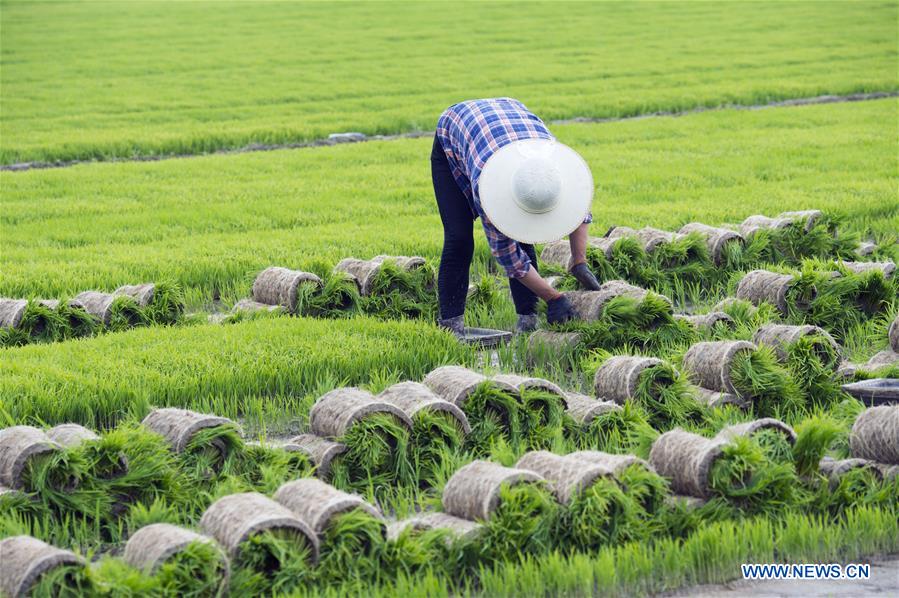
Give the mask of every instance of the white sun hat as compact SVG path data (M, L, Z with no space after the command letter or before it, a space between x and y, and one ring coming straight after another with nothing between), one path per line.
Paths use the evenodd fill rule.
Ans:
M481 172L478 184L481 205L488 218L498 230L511 239L525 243L544 243L558 240L574 231L584 220L590 210L594 189L593 179L589 166L577 152L558 141L545 139L522 139L503 146L488 159Z

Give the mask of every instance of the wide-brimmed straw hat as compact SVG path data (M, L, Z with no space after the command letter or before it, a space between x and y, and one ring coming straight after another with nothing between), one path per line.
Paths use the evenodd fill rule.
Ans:
M584 220L591 207L594 188L592 175L588 165L578 153L558 141L545 139L524 139L505 145L489 157L479 177L479 198L483 209L488 218L499 231L510 238L523 243L544 243L558 240L574 231Z

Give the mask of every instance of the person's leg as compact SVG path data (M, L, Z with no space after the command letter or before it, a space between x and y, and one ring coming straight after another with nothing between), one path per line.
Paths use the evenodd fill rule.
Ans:
M437 282L440 319L444 321L461 317L464 313L469 281L469 273L474 251L473 224L474 220L467 199L456 183L440 142L435 135L431 158L432 178L436 200L444 229L444 242Z
M516 311L519 316L528 316L535 315L538 299L537 295L518 280L516 279L509 279L510 289ZM536 253L533 245L521 243L520 246L530 259L532 268L539 272Z

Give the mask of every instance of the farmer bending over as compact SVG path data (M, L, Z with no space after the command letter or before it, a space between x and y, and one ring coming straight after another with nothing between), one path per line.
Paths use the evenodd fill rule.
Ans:
M438 276L439 324L460 336L463 332L463 319L474 247L473 221L480 217L492 252L510 279L510 289L518 317L516 331L529 332L537 327L536 305L539 297L547 302L547 318L550 323L564 322L575 316L571 303L540 276L533 244L554 241L569 235L572 258L568 268L585 289L599 289L599 283L586 265L586 247L593 189L593 179L588 165L574 150L556 141L543 122L520 102L509 97L466 101L452 106L439 117L431 158L433 184L444 231L444 243Z

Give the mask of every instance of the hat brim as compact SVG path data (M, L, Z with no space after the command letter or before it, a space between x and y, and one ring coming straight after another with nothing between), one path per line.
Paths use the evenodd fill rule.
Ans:
M530 244L556 241L571 233L584 221L591 207L594 190L593 178L589 166L576 151L557 141L545 139L526 139L513 142L497 150L487 161L483 168L478 182L480 203L490 222L506 236L517 241ZM551 160L559 172L562 183L557 205L549 211L537 214L526 211L517 204L513 192L513 176L522 162L536 156Z

